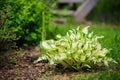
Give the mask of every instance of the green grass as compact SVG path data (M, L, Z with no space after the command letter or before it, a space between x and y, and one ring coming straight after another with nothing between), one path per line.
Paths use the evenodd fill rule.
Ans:
M101 39L100 42L101 43L103 47L105 47L109 49L111 49L111 51L109 55L108 56L113 58L114 59L119 63L117 64L110 64L110 68L109 68L105 70L99 70L91 72L81 72L76 74L78 75L71 74L70 72L70 75L64 76L62 74L58 76L54 75L51 78L58 80L70 80L68 79L73 80L87 80L85 79L90 80L120 80L120 26L100 24L94 24L96 25L91 25L90 30L91 31L93 31L95 35L103 35L104 37L104 39ZM49 38L47 39L54 38L55 40L55 35L58 34L65 35L65 33L70 29L75 28L79 25L77 24L63 24L65 25L59 24L61 25L53 25L47 29L51 30L50 31L49 34ZM47 77L46 75L47 79L49 76ZM84 27L83 25L82 27Z

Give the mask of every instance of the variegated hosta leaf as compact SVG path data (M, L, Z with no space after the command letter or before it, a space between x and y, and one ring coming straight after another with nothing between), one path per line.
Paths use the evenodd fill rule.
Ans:
M89 35L88 33L88 37L91 38L92 38L93 34L93 33L92 31Z
M59 40L62 36L59 34L55 36L58 38Z
M97 50L101 50L102 46L101 48L101 44L98 43L96 46Z
M88 34L88 30L89 26L88 26L84 28L83 27L82 31L84 34Z
M41 43L41 47L45 49L46 50L54 49L56 47L53 40L48 40L50 41L44 41Z
M86 50L87 50L89 46L88 42L87 41L84 45L83 49Z
M52 49L50 45L45 41L43 42L42 43L42 47L46 49Z
M104 65L108 67L108 61L106 60L104 60Z
M39 59L34 62L36 62L46 59L48 59L50 64L53 65L61 64L65 67L73 68L77 70L82 69L80 68L86 67L91 68L91 67L93 64L102 63L103 61L104 65L108 66L108 63L112 61L112 62L116 63L117 62L110 58L109 58L106 56L109 52L109 50L105 48L102 48L101 44L98 41L99 38L103 38L103 36L97 36L92 33L94 32L89 33L88 30L89 26L86 27L82 29L81 30L79 26L77 29L75 29L69 30L65 36L57 35L57 40L50 40L42 41L41 43L41 47L45 52L42 56L38 58Z

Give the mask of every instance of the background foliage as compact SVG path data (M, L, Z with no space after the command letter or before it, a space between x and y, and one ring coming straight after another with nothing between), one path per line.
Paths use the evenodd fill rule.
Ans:
M44 1L42 0L1 0L0 3L0 44L3 44L0 47L6 46L7 43L11 43L12 46L13 44L13 42L17 42L18 45L23 45L23 43L31 44L35 44L39 42L41 39L41 27L43 23L46 24L48 24L48 20L47 20L43 22L42 17L42 13L46 11L47 7L46 9L46 4L45 0ZM48 13L45 14L46 18L45 16L46 19L49 18L50 14L47 14L50 12L47 10ZM3 43L4 41L4 45Z
M120 15L119 17L120 12L119 8L120 4L120 0L99 0L98 4L96 6L88 16L89 21L90 20L96 21L100 22L98 21L113 23L118 24L120 21Z

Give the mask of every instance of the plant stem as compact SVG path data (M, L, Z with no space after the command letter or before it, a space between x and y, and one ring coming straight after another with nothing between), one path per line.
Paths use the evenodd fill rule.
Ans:
M46 35L45 22L45 14L46 13L42 12L42 41L45 40L46 40Z

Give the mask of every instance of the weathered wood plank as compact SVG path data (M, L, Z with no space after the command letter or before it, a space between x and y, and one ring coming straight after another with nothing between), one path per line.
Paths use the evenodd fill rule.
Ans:
M85 1L87 0L59 0L58 3L80 3Z
M54 10L53 13L55 14L68 15L74 15L75 11L69 10L68 11L62 10Z
M96 4L99 0L86 0L77 10L74 15L74 16L77 22L78 21L83 21L88 14L89 14L92 9Z

